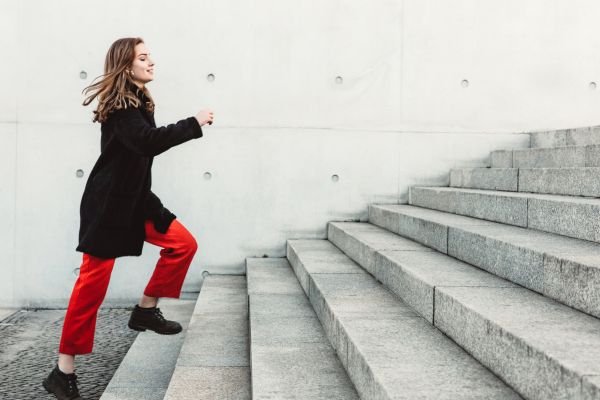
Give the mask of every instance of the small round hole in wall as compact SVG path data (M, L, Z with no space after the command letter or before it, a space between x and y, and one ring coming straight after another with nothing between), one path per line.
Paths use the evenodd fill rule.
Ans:
M335 83L338 84L343 84L343 78L341 76L337 76L335 79Z
M202 275L203 278L205 278L211 274L209 272L205 270L206 271L203 271L201 275Z
M214 82L215 78L215 75L211 73L212 74L208 74L207 77L207 81L212 82Z
M207 180L211 180L212 178L212 174L209 172L205 172L203 175L204 179Z
M334 182L338 182L339 180L339 176L337 174L333 174L335 175L332 175L331 180Z
M74 270L73 268L73 273L75 276L79 276L80 270L80 268L75 268Z
M596 82L591 82L589 84L589 88L592 90L594 90L598 87L597 86Z
M465 88L469 87L469 83L470 84L468 80L466 79L465 79L461 81L461 85L464 89Z
M84 176L84 171L82 169L78 169L76 172L76 177L81 178Z
M80 79L84 80L87 79L87 72L82 70L79 75Z

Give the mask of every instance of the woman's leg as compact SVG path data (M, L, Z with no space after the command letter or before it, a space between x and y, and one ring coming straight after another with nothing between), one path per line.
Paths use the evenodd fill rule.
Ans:
M178 220L174 220L171 224L167 232L163 234L155 230L153 222L149 220L145 222L146 236L145 241L164 248L160 251L160 258L157 263L153 274L149 282L144 291L144 295L140 301L139 307L151 307L156 306L156 302L159 297L179 298L183 283L192 260L197 250L197 242L191 234Z
M98 310L103 301L107 291L115 259L102 259L84 253L78 278L73 289L65 317L59 349L59 368L66 373L71 373L73 368L73 359L75 355L91 353L93 345L97 315Z
M178 322L165 319L157 305L158 298L163 297L179 298L182 286L193 257L197 249L196 241L183 225L174 220L165 234L156 231L152 221L146 221L145 225L147 242L163 247L160 253L161 257L158 261L152 276L145 289L139 304L135 306L129 321L128 326L132 329L139 331L151 330L160 334L176 334L182 331L182 326Z

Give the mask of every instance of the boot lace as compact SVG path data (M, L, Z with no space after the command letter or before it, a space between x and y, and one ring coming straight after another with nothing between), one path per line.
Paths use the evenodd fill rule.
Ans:
M67 375L67 394L70 396L74 395L79 396L79 393L77 385L77 376L74 374L70 375Z
M161 322L165 322L166 320L163 315L160 309L158 307L154 310L154 314L159 321Z

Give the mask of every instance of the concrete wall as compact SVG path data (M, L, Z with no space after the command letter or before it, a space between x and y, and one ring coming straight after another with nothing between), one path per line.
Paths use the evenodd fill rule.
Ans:
M198 286L202 272L242 273L245 256L283 256L286 238L324 237L328 219L365 219L368 202L405 202L409 184L448 184L448 169L459 166L484 166L490 150L528 146L528 136L517 132L598 124L599 94L589 83L600 82L599 3L593 0L452 0L362 0L304 1L260 0L250 1L214 0L165 2L145 0L90 2L71 0L0 0L0 53L3 57L0 90L0 211L4 227L0 234L0 306L65 306L82 256L76 252L79 203L84 184L99 152L99 126L91 123L91 108L81 107L81 90L102 72L104 54L114 39L125 36L143 36L156 62L156 81L149 85L157 104L156 121L169 124L206 106L214 108L216 122L201 139L174 149L155 159L154 190L198 238L200 249L185 283L188 290ZM142 293L159 251L148 244L142 257L118 259L106 302L130 302ZM81 179L75 175L79 168L86 174Z

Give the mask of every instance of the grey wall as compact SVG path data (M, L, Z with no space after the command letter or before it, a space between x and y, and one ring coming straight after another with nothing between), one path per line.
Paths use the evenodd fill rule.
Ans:
M490 150L528 146L528 136L517 132L598 124L600 99L590 82L600 82L599 31L600 3L592 0L475 0L317 1L253 0L152 1L0 0L0 89L0 179L0 217L5 225L0 234L0 306L66 305L82 255L76 252L79 202L85 181L99 153L99 125L91 123L91 108L81 107L81 90L102 72L104 55L114 39L125 36L143 36L156 62L156 80L149 85L157 103L156 120L163 125L194 114L201 106L214 108L216 122L201 139L176 148L155 159L154 190L198 239L200 248L186 281L186 288L198 287L202 272L241 273L245 256L283 256L286 238L324 237L327 220L366 218L366 204L405 202L409 184L447 184L450 167L486 165ZM117 259L107 302L128 302L142 293L159 251L148 244L142 257ZM85 177L76 178L76 169L83 169Z

